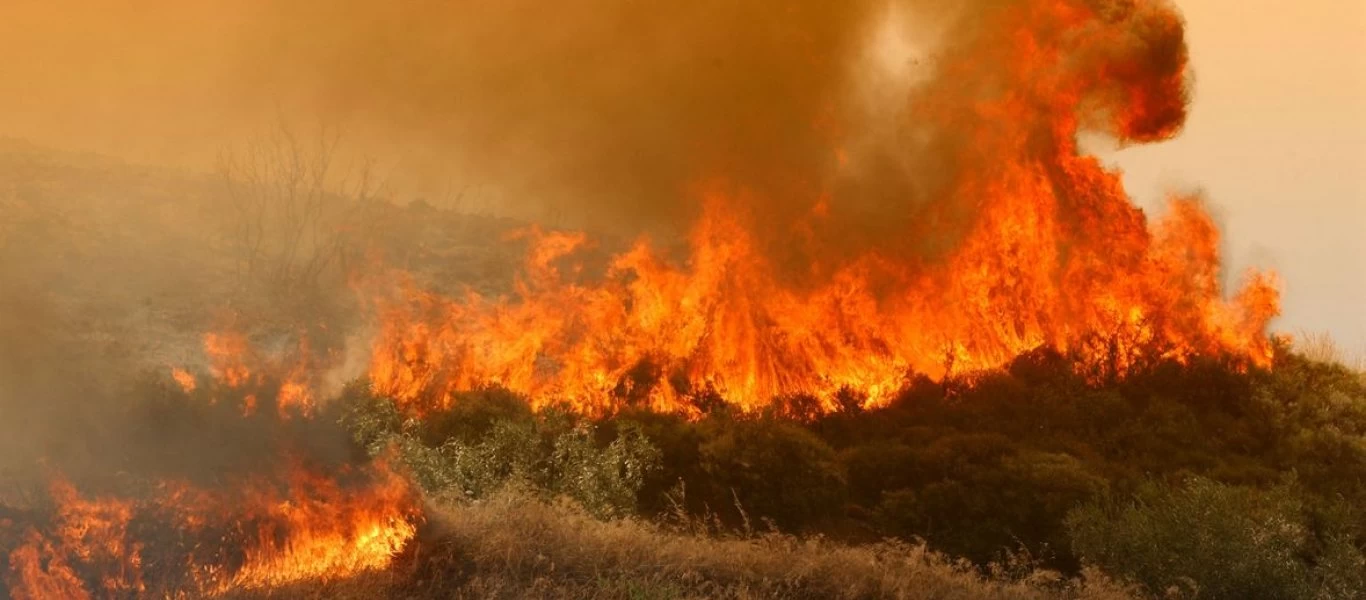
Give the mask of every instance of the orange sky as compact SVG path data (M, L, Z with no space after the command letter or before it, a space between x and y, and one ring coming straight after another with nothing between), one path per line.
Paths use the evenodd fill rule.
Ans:
M1301 2L1277 2L1269 0L1178 0L1188 22L1188 38L1196 77L1193 107L1185 130L1175 141L1123 150L1110 156L1126 171L1126 188L1146 207L1157 207L1164 189L1196 187L1205 189L1224 229L1232 270L1255 265L1274 267L1284 279L1282 330L1331 331L1340 343L1366 353L1366 2L1355 0L1309 0Z

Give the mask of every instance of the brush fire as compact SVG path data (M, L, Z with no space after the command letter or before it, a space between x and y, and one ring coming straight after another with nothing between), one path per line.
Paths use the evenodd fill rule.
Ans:
M26 505L7 507L0 522L9 551L7 586L15 600L61 598L178 597L213 597L233 592L274 589L302 582L336 580L386 569L414 536L423 518L415 488L383 459L357 464L328 460L290 438L306 436L287 422L313 418L310 387L300 379L301 368L262 358L252 351L243 335L232 332L204 335L204 350L210 365L204 382L184 368L172 368L170 379L183 394L177 401L223 404L208 414L220 420L258 418L254 430L271 430L273 463L251 466L249 471L218 474L212 487L191 480L104 481L100 491L84 491L60 473L51 473L49 485Z
M1279 311L1275 275L1251 271L1227 289L1221 269L1219 230L1197 195L1174 195L1162 216L1152 220L1131 202L1116 170L1081 150L1079 136L1096 132L1125 144L1152 143L1176 136L1184 124L1191 80L1181 18L1168 3L1151 1L1032 0L998 3L968 35L946 44L894 113L919 135L911 144L938 168L894 222L905 226L860 244L849 223L869 217L853 199L859 178L879 156L857 118L843 123L839 97L826 98L831 108L787 127L811 129L825 142L819 172L787 172L781 185L750 180L732 157L702 156L693 164L726 166L694 173L682 191L694 217L681 241L646 235L594 259L605 247L590 233L531 225L508 236L527 250L511 291L444 293L395 267L352 280L369 323L364 378L408 419L449 409L461 391L497 386L527 397L535 408L564 407L596 419L633 406L699 418L712 401L752 414L786 398L810 398L819 412L883 406L916 377L965 383L1039 349L1056 351L1091 384L1107 384L1154 363L1215 357L1238 369L1268 368L1274 352L1266 327ZM321 460L291 436L320 427L329 393L320 381L337 360L300 343L281 360L265 359L242 329L202 336L202 366L176 365L160 372L179 402L202 403L213 418L270 431L270 460L210 477L90 480L49 469L47 488L0 504L0 545L8 554L4 582L16 600L60 598L205 597L385 571L412 544L424 519L420 494L405 472L383 460Z
M851 254L837 242L839 223L829 217L838 198L819 188L800 193L810 208L792 223L774 222L760 211L774 202L747 190L744 181L709 182L700 188L701 217L691 229L685 259L672 261L646 239L613 258L602 281L586 284L561 269L579 270L574 253L590 242L583 233L535 232L522 276L511 297L441 297L411 288L381 302L382 332L375 344L370 376L378 389L417 413L445 404L453 391L493 382L545 402L565 402L588 414L608 413L627 399L660 410L689 410L684 397L708 392L749 411L785 395L815 395L828 410L839 390L854 390L872 406L884 401L914 373L941 379L998 367L1042 345L1071 356L1096 381L1120 377L1142 361L1212 355L1262 367L1272 359L1265 326L1278 312L1278 295L1271 275L1250 272L1229 299L1220 285L1219 233L1197 197L1174 197L1165 216L1151 226L1125 193L1118 173L1078 150L1078 132L1096 128L1128 144L1161 140L1178 132L1185 117L1187 66L1180 18L1162 3L1128 3L1107 12L1086 1L1013 3L992 17L1000 28L944 57L940 77L910 100L917 115L953 132L961 142L944 148L946 163L960 166L933 204L888 244ZM931 261L916 251L956 207L975 214L952 248ZM829 151L832 163L851 160L834 134ZM800 266L759 239L778 236Z

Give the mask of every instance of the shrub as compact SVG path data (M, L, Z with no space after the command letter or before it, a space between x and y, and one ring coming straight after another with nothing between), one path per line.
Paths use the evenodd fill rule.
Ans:
M338 420L345 430L349 432L354 442L369 455L378 454L390 441L390 436L401 430L402 418L392 401L374 394L369 381L363 379L351 382L345 386L337 402Z
M903 443L881 440L848 449L841 453L841 460L847 471L851 500L871 508L879 503L884 492L906 488L912 484L916 455L915 450Z
M390 401L373 395L365 383L355 383L343 393L341 420L360 447L372 456L392 448L424 489L436 495L481 499L511 485L520 485L547 497L570 497L595 516L612 517L633 513L647 474L659 468L660 454L637 424L624 422L616 426L610 439L597 441L595 424L566 412L548 411L534 415L512 394L495 389L457 395L453 409L423 421L402 419Z
M904 536L922 537L938 549L982 563L1001 558L1006 549L1021 546L1032 555L1056 559L1062 566L1075 567L1062 523L1069 509L1098 495L1105 489L1106 481L1087 471L1079 461L1066 455L1028 451L999 455L987 448L976 448L984 454L976 461L953 460L949 464L958 466L935 469L932 462L922 462L922 468L943 473L940 478L922 485L885 494L877 513L888 530ZM962 436L944 442L982 441L981 436ZM958 443L935 445L969 454ZM930 454L938 454L932 446Z
M633 513L637 507L637 498L648 473L658 468L661 454L649 441L638 425L625 423L618 426L617 437L604 448L594 444L592 426L582 423L556 437L550 463L552 478L545 486L553 492L571 497L592 514L599 516L623 516Z
M456 392L451 397L448 408L422 419L419 434L425 443L435 446L440 445L451 439L473 442L488 434L496 422L503 421L530 422L533 418L529 402L519 395L502 387L487 387L480 389Z
M1226 485L1202 478L1194 478L1175 488L1153 483L1143 486L1132 503L1092 502L1073 510L1065 520L1074 548L1085 560L1098 565L1113 574L1129 577L1155 594L1174 587L1212 598L1312 598L1308 567L1301 559L1310 537L1302 516L1300 503L1290 488L1281 487L1265 491L1247 487Z
M757 517L770 518L783 527L800 527L838 514L846 497L845 478L834 451L818 437L796 424L761 418L757 420L715 420L708 425L713 429L700 449L702 468L714 485L713 496L718 502L713 509L729 505L721 499L732 495L742 509Z

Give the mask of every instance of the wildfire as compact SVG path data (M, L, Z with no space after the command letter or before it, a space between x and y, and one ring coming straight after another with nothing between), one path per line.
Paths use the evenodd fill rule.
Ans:
M211 370L214 377L230 387L239 387L247 383L252 374L248 362L252 356L248 342L242 334L234 332L217 333L213 332L204 335L203 342L204 349L211 362Z
M295 349L285 356L269 357L256 350L242 333L230 331L212 332L203 335L203 349L209 361L211 375L217 382L231 390L240 390L254 386L259 387L269 378L280 382L273 398L280 418L288 419L292 414L311 415L315 408L314 388L312 379L316 374L310 363L311 355L306 339L301 339ZM173 378L187 394L197 389L194 376L182 368L175 368L172 372ZM255 413L259 397L255 392L242 396L242 411L245 417Z
M171 373L173 379L177 384L186 394L193 393L197 387L197 382L193 374L182 368L178 367L173 367Z
M870 406L889 401L914 374L943 379L994 369L1043 346L1070 357L1080 373L1096 383L1122 377L1155 362L1219 356L1241 366L1269 366L1272 356L1266 326L1279 310L1275 277L1252 271L1231 295L1221 283L1218 231L1197 197L1177 196L1155 223L1129 201L1118 172L1078 149L1078 133L1097 130L1127 144L1173 137L1184 123L1188 75L1181 20L1165 2L1023 1L999 3L936 66L937 72L906 101L945 168L934 176L934 201L904 206L914 226L887 240L850 248L841 178L862 159L836 114L822 114L814 126L831 133L830 175L794 174L809 190L746 184L745 173L726 173L697 192L699 210L681 257L644 238L610 259L605 272L584 275L582 253L592 242L586 233L527 229L517 235L528 244L524 267L510 295L445 297L423 289L409 278L375 297L379 322L367 373L374 389L416 416L451 405L457 392L494 384L525 394L537 407L565 403L586 414L606 414L627 404L694 414L702 399L719 399L751 412L782 398L809 396L827 411L854 400ZM254 476L236 476L211 488L162 480L147 494L85 493L58 477L49 488L50 517L0 525L10 544L6 582L13 598L91 598L179 592L200 596L344 577L385 568L414 536L421 516L413 489L381 461L362 468L327 468L283 456ZM170 377L187 396L240 401L244 422L298 425L315 416L319 374L306 341L278 356L256 351L243 333L222 330L203 337L212 382L176 367ZM802 206L797 222L775 220L768 208ZM777 188L791 191L793 198L771 198Z
M0 521L0 536L7 540L9 573L3 578L10 596L17 600L111 598L137 596L193 597L216 596L240 590L277 588L300 581L327 581L385 569L414 536L422 516L416 490L382 460L356 467L303 461L286 452L274 463L205 488L180 479L135 483L135 490L106 494L83 494L63 476L53 475L46 498L50 511L31 510L32 518ZM174 367L170 377L188 397L197 391L240 397L243 416L277 421L276 425L314 416L307 359L286 368L259 353L238 333L206 334L204 348L211 362L211 380L204 387L189 371ZM258 398L274 398L279 410L256 415Z
M303 580L330 580L385 568L414 535L419 514L409 484L381 463L360 473L342 473L357 481L350 487L299 466L292 467L278 483L262 479L245 480L211 491L180 483L163 483L159 493L146 500L82 497L71 484L58 478L51 486L50 499L55 505L55 516L48 528L31 526L24 531L21 544L9 554L10 573L6 580L14 599L118 597L143 594L155 583L159 591L212 596L240 589L271 587Z
M981 25L983 32L944 59L938 77L911 99L912 112L954 136L943 149L954 168L938 202L916 214L930 224L963 207L975 215L954 247L943 256L920 258L914 244L935 229L907 230L900 246L870 248L851 255L837 247L830 212L840 201L826 189L810 190L814 208L789 238L808 266L794 277L758 235L784 226L765 221L760 207L772 205L741 186L714 185L702 194L701 218L692 228L686 260L672 261L644 239L614 258L600 283L561 274L588 240L584 233L534 232L523 272L511 297L490 298L471 292L447 299L405 283L400 294L384 297L369 374L376 388L417 414L447 406L454 392L494 383L525 394L538 404L567 403L586 413L604 413L627 402L686 413L690 395L714 394L749 411L786 395L815 395L829 409L840 390L853 390L871 404L887 400L913 372L939 378L1002 366L1023 353L1046 345L1075 358L1078 369L1095 381L1117 378L1150 361L1221 355L1244 365L1268 366L1272 354L1265 327L1280 309L1273 276L1252 272L1229 300L1221 287L1217 230L1196 197L1175 197L1164 217L1152 226L1123 190L1119 174L1077 149L1081 129L1102 131L1126 143L1163 140L1177 133L1185 119L1187 60L1180 17L1163 2L1135 2L1108 8L1079 0L1008 3ZM838 165L854 160L836 143Z

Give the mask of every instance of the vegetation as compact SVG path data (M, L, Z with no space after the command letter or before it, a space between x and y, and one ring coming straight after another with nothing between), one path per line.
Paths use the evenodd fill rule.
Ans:
M449 414L405 422L390 403L354 386L346 398L344 422L371 454L394 446L430 492L472 499L491 499L514 482L544 499L568 497L597 517L633 514L645 520L702 523L711 535L742 535L759 531L834 542L868 544L865 553L890 539L965 558L984 572L1019 560L1074 577L1095 566L1148 594L1208 598L1353 598L1366 586L1366 393L1362 375L1342 365L1313 361L1282 348L1273 370L1245 373L1214 360L1159 365L1103 387L1088 384L1058 355L1043 351L1021 358L1005 371L942 384L915 380L894 403L866 411L854 407L802 421L791 418L789 407L749 416L718 408L698 420L628 409L594 424L561 412L531 413L524 401L503 390L482 390L455 397Z
M1189 595L1222 598L1343 598L1366 588L1366 567L1359 548L1354 548L1342 521L1320 524L1320 548L1309 547L1316 542L1301 499L1290 485L1267 490L1223 484L1197 477L1182 486L1145 485L1131 502L1083 505L1070 514L1067 522L1076 551L1111 572L1125 573L1151 590L1181 590ZM1316 557L1311 565L1300 558L1306 556Z
M321 586L313 584L284 592L291 597L315 598L510 599L532 598L569 599L673 600L711 598L750 599L1059 599L1116 600L1136 597L1136 589L1118 584L1094 569L1072 579L1027 565L1003 566L988 574L927 549L923 544L892 541L855 546L778 534L696 535L685 522L671 529L633 518L602 521L569 504L551 504L515 491L504 491L476 503L457 503L429 510L429 535L391 572Z
M357 581L309 583L305 589L271 591L272 597L849 598L1059 597L1360 598L1366 584L1366 365L1343 366L1328 342L1278 351L1272 370L1242 372L1216 359L1156 364L1099 387L1076 375L1064 357L1041 349L1004 369L941 383L912 378L892 404L864 411L850 392L831 399L785 397L764 414L735 414L709 392L696 395L700 420L630 409L594 422L556 410L533 413L526 399L496 388L463 392L442 412L415 420L356 382L317 419L275 420L274 380L231 391L204 380L188 394L166 380L167 364L196 370L202 333L220 326L207 309L238 293L224 282L267 288L280 271L300 316L276 328L304 332L317 354L343 347L346 311L321 308L316 298L349 298L336 276L356 254L352 238L302 237L296 253L279 232L301 227L222 232L205 243L205 213L254 210L267 182L296 182L295 197L328 207L313 222L334 233L333 219L362 218L388 263L407 269L433 289L451 291L468 284L489 295L507 290L516 253L495 242L512 223L412 206L332 204L347 193L336 181L250 168L251 153L225 171L227 188L122 166L73 167L61 159L0 148L0 169L16 183L0 195L0 336L14 347L0 364L0 394L15 398L0 448L5 470L41 455L76 480L118 487L133 471L206 481L295 454L312 457L397 452L433 504L423 536L395 570ZM132 394L145 403L130 410L113 391L142 363L157 371ZM262 403L249 419L230 396L255 392ZM337 449L335 421L343 422L354 444ZM273 148L308 157L311 147L283 145ZM816 409L828 400L842 409L822 416ZM24 489L6 484L0 493L18 497Z

